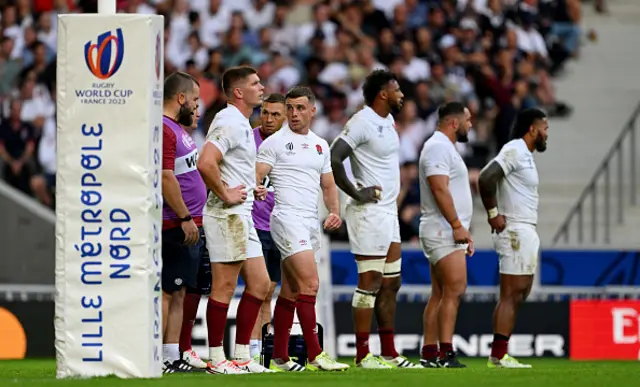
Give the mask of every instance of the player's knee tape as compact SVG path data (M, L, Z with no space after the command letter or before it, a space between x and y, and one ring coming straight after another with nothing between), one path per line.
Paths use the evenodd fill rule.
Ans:
M361 308L365 309L369 308L374 308L377 294L377 291L368 291L356 288L352 300L352 306L355 308Z
M401 266L402 258L401 258L396 261L388 263L385 263L383 274L384 279L385 278L392 278L397 277L401 275Z
M380 259L372 259L356 261L358 273L363 273L371 271L375 271L380 273L384 273L386 258Z

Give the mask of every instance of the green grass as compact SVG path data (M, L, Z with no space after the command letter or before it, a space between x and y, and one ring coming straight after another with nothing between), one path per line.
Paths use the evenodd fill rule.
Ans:
M574 387L639 386L640 363L636 362L578 362L554 359L535 359L522 361L533 365L534 369L487 369L484 359L460 359L468 365L468 369L433 369L366 371L352 368L346 372L338 373L312 373L245 375L169 375L157 380L123 380L111 377L88 380L55 380L55 362L51 360L0 361L0 386L83 386L100 387L141 386L158 387L206 387L209 383L218 384L223 377L225 382L219 386L230 387L254 386L265 387L313 387L317 386L336 387L410 387L414 386L445 387L459 386L470 387L498 386L503 387L520 387L535 386L554 387L569 386Z

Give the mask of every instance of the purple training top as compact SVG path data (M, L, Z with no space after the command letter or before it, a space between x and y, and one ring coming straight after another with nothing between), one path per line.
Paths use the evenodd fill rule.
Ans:
M262 183L267 188L268 192L267 196L265 200L255 200L253 204L252 215L255 228L259 230L270 231L270 217L275 204L274 191L268 176L266 176ZM263 141L260 131L260 126L254 129L255 142L257 150L258 150Z
M188 133L176 122L164 115L163 120L163 169L173 171L180 185L182 197L196 225L202 226L202 213L207 197L206 187L200 174L197 169L198 151L196 144ZM176 214L165 201L163 207L163 230L175 227L180 227L181 222Z

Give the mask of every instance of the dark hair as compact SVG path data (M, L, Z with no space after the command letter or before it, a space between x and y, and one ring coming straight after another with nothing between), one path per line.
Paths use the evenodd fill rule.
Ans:
M45 47L45 44L38 40L37 40L32 44L31 49L31 50L35 51L37 49L41 47Z
M285 104L286 101L285 96L279 93L272 93L268 95L263 99L263 103L278 103Z
M190 11L188 14L189 23L192 24L200 20L200 16L198 12L196 11Z
M182 93L186 93L194 89L194 84L199 86L199 82L195 78L188 74L183 72L173 72L165 78L164 85L164 101L171 100L178 94Z
M363 95L366 105L371 106L380 92L381 92L388 83L392 81L397 81L396 76L392 73L388 71L384 70L375 70L368 75L365 79L363 86Z
M230 68L223 73L222 78L222 87L224 94L228 97L232 97L234 85L239 81L244 80L251 75L257 73L256 70L248 66L239 66Z
M455 115L459 115L464 114L465 108L464 104L456 101L443 104L438 108L438 120L440 121L448 117Z
M287 93L285 97L287 99L292 99L304 97L308 99L311 104L315 104L316 98L312 91L309 87L301 86L293 86Z
M517 139L521 138L528 132L530 128L537 120L541 120L547 117L547 114L541 110L537 108L531 108L523 110L519 113L512 128L510 136L511 139Z

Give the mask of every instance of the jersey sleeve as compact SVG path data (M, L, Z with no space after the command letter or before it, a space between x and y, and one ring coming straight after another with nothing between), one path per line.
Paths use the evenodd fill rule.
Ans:
M429 149L428 150L424 159L424 168L426 177L438 175L450 176L450 154L448 150L445 146L439 145L441 146L434 146Z
M325 143L320 146L322 146L327 150L323 152L324 154L324 158L323 165L321 173L323 174L332 172L331 161L330 150L328 145L329 144L325 142Z
M218 123L213 122L208 134L206 140L216 146L220 151L224 155L230 150L234 148L238 145L238 137L241 130L234 130L234 128L229 125L225 125Z
M266 139L261 145L258 151L256 158L256 163L264 163L269 165L273 167L275 165L277 158L277 153L275 148L274 141L269 141L272 139Z
M163 170L175 170L176 148L176 143L177 139L175 133L167 126L163 124L163 151L162 166Z
M518 149L511 147L504 147L494 159L501 167L503 171L505 176L509 175L509 174L517 169L519 165L519 158Z
M353 150L359 145L367 141L366 130L365 126L362 122L357 119L352 119L347 122L343 130L338 138L344 140Z

